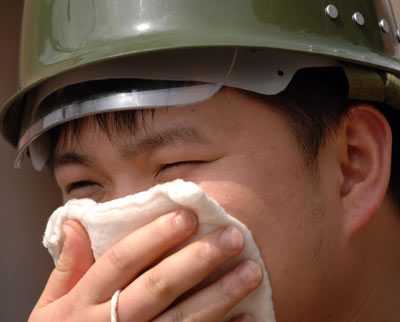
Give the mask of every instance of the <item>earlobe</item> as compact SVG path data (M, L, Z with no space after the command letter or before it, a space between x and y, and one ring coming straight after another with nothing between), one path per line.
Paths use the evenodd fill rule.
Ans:
M361 228L368 224L377 212L386 193L390 177L392 136L390 126L384 116L375 108L368 104L357 104L351 108L348 116L343 118L340 124L338 134L342 138L338 141L341 145L341 169L343 176L343 181L340 192L344 216L344 223L347 236L350 237L357 233Z

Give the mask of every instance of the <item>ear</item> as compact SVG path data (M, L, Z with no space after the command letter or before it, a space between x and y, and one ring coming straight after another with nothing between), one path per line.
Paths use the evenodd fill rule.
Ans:
M344 222L346 235L350 237L357 233L363 227L368 224L377 212L384 197L387 191L390 176L392 139L391 129L385 117L375 108L368 104L361 103L354 106L350 109L348 117L343 117L339 126L338 133L338 140L340 153L341 169L343 176L343 182L341 186L341 199L344 212Z

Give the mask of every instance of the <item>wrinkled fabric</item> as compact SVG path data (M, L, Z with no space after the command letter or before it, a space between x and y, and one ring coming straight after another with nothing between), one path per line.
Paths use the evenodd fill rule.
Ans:
M384 103L396 109L400 109L400 78L392 73L380 71L375 69L348 63L341 63L348 82L349 90L348 96L350 99L363 100L374 102Z
M44 246L49 250L56 264L63 246L62 224L69 219L74 219L80 222L88 232L94 256L96 260L110 247L130 233L152 221L162 215L180 209L189 209L195 212L198 218L198 228L195 234L188 241L174 249L171 254L184 246L221 227L232 226L236 227L243 233L245 244L242 252L211 275L197 287L189 292L186 296L197 289L205 286L230 270L245 259L251 259L257 261L262 267L264 275L262 284L252 293L236 306L224 317L224 322L242 314L250 314L259 322L275 322L275 318L268 275L263 260L248 228L242 223L226 213L224 209L215 201L208 197L200 187L192 183L178 180L156 186L147 191L108 202L99 204L89 199L71 200L64 206L57 209L51 216L48 222L43 241Z

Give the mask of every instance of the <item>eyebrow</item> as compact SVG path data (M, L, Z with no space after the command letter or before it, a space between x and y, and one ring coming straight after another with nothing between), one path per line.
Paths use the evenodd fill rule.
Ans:
M92 164L92 163L89 158L81 154L74 152L67 152L60 154L56 154L52 160L51 161L50 166L53 170L58 167L65 165L76 164L88 166Z
M137 142L124 145L120 150L120 157L125 160L130 160L135 158L146 152L149 152L160 147L163 147L175 144L190 144L197 143L206 144L210 143L208 138L196 128L187 126L175 126L158 132L148 133L144 130L145 137L139 139Z
M192 144L194 143L207 144L211 141L201 132L196 128L188 126L174 126L176 127L171 127L164 130L151 132L143 131L144 135L143 137L138 139L134 142L125 143L118 146L120 158L124 160L132 160L147 152L150 152L158 148L169 146L175 144ZM78 164L77 165L89 166L94 164L94 162L90 157L74 151L66 151L68 152L57 154L55 155L51 163L52 170L64 165Z

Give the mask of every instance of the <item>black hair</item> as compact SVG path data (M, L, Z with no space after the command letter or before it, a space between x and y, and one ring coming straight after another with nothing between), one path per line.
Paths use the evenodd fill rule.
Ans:
M274 96L261 96L264 100L276 107L279 112L283 114L298 143L309 166L313 167L321 145L330 135L334 135L342 118L347 116L351 107L360 102L348 98L348 84L343 69L339 67L314 68L299 70L294 76L286 90ZM386 118L391 127L393 139L392 150L391 175L389 185L389 192L396 207L400 209L400 173L399 169L400 145L400 110L391 107L382 103L368 102L380 111Z
M310 169L315 165L315 161L318 155L319 149L328 137L334 134L342 118L347 116L351 107L359 102L348 98L348 84L342 68L338 67L323 68L311 68L299 70L294 76L287 88L279 94L270 96L246 92L247 94L267 102L271 105L276 107L276 111L282 114L288 123L291 130L298 143L306 162ZM389 191L396 206L400 209L400 172L398 168L400 148L400 111L384 104L369 102L374 106L386 117L391 127L393 135L392 160L391 176L389 186ZM154 110L129 110L95 115L88 120L96 122L99 128L107 133L109 137L122 131L134 133L138 116L143 118L146 113L154 113ZM78 139L80 126L86 119L78 119L59 126L52 130L51 136L54 148L61 141L67 142L66 137ZM52 156L49 161L50 168L52 163ZM62 141L60 135L65 135Z

